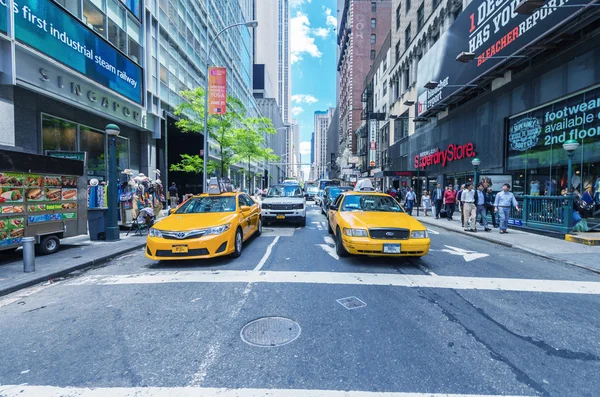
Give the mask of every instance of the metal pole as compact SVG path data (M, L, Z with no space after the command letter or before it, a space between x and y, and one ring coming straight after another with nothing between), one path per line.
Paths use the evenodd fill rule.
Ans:
M478 166L474 166L474 184L475 188L477 187L478 183Z
M419 198L416 196L420 196L420 194L416 192L415 193L415 201L417 212L417 216L419 216L420 204L417 200ZM420 177L420 168L418 168L417 171L417 184L416 186L419 191L421 190L420 188L421 184Z
M111 135L109 138L109 159L108 182L108 219L106 233L106 241L114 241L119 240L119 230L117 216L117 185L118 181L117 176L116 145L116 137Z
M24 272L28 273L29 272L35 272L35 247L34 249L35 242L35 238L31 237L25 237L22 239L23 245L23 258Z
M571 180L572 168L572 164L573 152L568 152L568 178L567 195L572 195L571 190L571 186L572 182Z
M207 174L208 152L208 136L207 132L208 110L208 95L209 69L210 47L213 45L210 42L210 12L211 2L207 0L206 5L207 9L206 26L206 39L205 80L204 105L204 126L203 159L203 186L202 193L207 192Z

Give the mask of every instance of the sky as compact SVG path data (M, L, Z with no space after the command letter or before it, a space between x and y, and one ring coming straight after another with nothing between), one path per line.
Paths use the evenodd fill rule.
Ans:
M337 0L290 0L290 40L292 64L292 98L291 111L300 126L302 163L306 164L310 163L310 148L311 135L314 129L314 112L318 110L325 110L329 107L334 107L336 102L336 59L337 45L336 41L337 11ZM307 179L310 166L306 165L303 169Z

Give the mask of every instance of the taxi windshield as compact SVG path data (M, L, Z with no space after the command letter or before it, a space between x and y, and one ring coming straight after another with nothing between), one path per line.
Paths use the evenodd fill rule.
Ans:
M348 195L344 200L341 211L356 211L379 212L404 212L403 210L393 198L389 196L371 195Z
M227 212L234 212L236 208L236 198L233 196L217 196L213 197L209 196L207 197L202 197L192 198L185 202L176 212L178 214L195 214L204 213Z
M271 187L268 191L267 195L270 197L303 197L303 193L300 186L281 185L277 185Z

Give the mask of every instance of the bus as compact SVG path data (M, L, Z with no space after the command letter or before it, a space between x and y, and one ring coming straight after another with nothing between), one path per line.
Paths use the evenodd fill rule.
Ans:
M338 180L325 179L321 179L317 182L318 188L319 190L323 190L328 186L340 186L340 181Z

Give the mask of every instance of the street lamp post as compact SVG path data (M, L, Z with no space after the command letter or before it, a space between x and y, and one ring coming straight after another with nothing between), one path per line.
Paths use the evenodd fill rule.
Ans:
M478 183L478 170L480 163L481 165L481 161L480 159L476 157L471 162L474 168L474 178L473 182L475 187L475 189Z
M204 143L203 147L204 151L203 156L203 191L206 192L208 179L207 176L207 166L209 158L208 147L209 149L208 140L208 85L209 77L208 77L210 65L210 57L213 45L222 33L231 28L239 26L245 26L251 28L256 28L258 24L258 21L254 20L246 22L233 24L224 28L216 34L208 46L206 61L205 76L206 82L206 86L204 94ZM207 45L210 39L208 23L207 20Z
M116 150L116 137L120 134L120 130L118 126L114 124L110 124L105 127L105 131L109 139L109 154L108 177L108 219L106 231L106 241L116 241L120 239L120 236L117 217L117 186L118 182Z
M563 145L563 149L567 152L568 158L568 195L572 195L572 188L571 190L572 182L572 161L574 152L580 145L578 141L574 140L567 140Z

